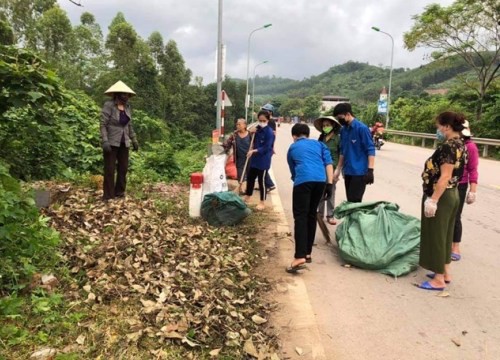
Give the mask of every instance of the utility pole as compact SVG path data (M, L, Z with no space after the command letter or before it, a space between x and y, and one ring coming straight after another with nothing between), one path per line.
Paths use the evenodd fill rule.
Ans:
M217 52L217 104L216 123L216 127L220 134L221 129L222 95L222 64L223 60L222 29L223 4L223 0L218 0L218 29Z

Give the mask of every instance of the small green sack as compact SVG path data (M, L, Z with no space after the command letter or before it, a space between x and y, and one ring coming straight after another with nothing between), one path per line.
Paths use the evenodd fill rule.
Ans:
M251 211L240 197L231 191L224 192L216 192L205 195L201 207L201 215L211 226L230 226L238 224L251 213Z

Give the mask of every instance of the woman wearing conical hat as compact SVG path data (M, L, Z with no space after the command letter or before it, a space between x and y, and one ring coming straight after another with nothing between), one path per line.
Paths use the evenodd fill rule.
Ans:
M125 196L126 184L126 178L128 167L130 145L136 152L139 147L132 125L131 107L128 103L129 98L136 94L124 82L118 81L105 92L105 94L113 97L105 103L103 107L101 116L100 129L104 159L104 170L103 199L106 201L115 198L122 198Z

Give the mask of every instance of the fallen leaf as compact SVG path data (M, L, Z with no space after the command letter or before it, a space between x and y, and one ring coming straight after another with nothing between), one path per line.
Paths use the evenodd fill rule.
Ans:
M53 357L57 354L57 350L52 348L45 348L40 350L39 350L31 354L30 359L42 360L46 360L53 359Z
M251 339L249 339L245 341L243 349L245 352L247 354L256 358L260 357L259 356L259 355L256 348Z
M257 315L253 315L252 317L252 321L257 324L259 325L263 324L267 322L267 320Z
M84 345L86 337L82 334L78 336L76 340L76 343L80 345Z
M185 337L183 336L177 332L173 331L169 332L166 332L162 335L165 336L166 338L173 339L182 339Z
M458 347L462 346L461 345L461 341L459 339L453 338L450 340Z
M303 349L299 347L296 347L295 350L298 355L301 356L303 355Z
M217 349L215 349L210 351L209 354L212 357L217 357L219 354L221 350L221 348Z
M186 337L185 336L182 340L182 344L183 343L190 345L188 346L195 347L200 345L190 339Z
M440 292L435 296L442 297L449 297L450 295L450 293L448 291L444 290Z

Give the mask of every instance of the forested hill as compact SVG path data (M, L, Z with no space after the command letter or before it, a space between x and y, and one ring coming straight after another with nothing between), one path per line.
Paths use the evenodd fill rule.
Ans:
M274 97L282 95L289 97L298 97L303 98L310 95L335 95L348 96L352 101L363 102L373 102L378 98L381 88L388 85L389 79L389 69L358 62L349 61L345 64L334 66L322 74L305 79L301 81L274 77L256 77L256 94L260 97ZM445 61L433 62L414 69L394 68L393 73L392 91L394 96L413 95L420 95L424 89L445 87L451 85L444 82L456 81L457 75L464 74L468 69L467 65L461 60L454 58L450 58Z

